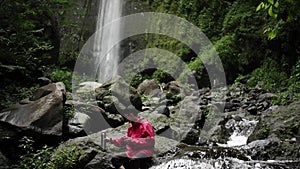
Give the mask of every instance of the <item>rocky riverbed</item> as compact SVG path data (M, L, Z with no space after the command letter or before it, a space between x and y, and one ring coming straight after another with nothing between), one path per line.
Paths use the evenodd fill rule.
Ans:
M108 144L105 150L101 147L100 138L101 132L106 131L108 136L115 137L124 134L128 125L119 113L128 109L134 107L141 117L145 118L153 124L156 134L155 157L153 169L178 168L182 169L197 168L300 168L300 129L300 106L299 101L286 106L271 105L271 101L276 95L260 88L251 88L241 85L212 89L206 88L194 90L175 81L165 84L160 84L150 80L144 81L137 89L130 87L122 78L118 77L103 84L97 84L93 82L87 82L81 85L73 94L73 98L71 101L62 83L51 83L39 89L29 98L21 101L10 108L1 111L0 116L1 143L0 150L0 167L7 168L16 162L22 153L18 148L21 138L25 136L31 137L38 145L50 145L61 149L69 145L74 145L85 152L86 158L76 161L83 168L94 169L99 168L112 168L109 161L113 154L125 150L116 148Z

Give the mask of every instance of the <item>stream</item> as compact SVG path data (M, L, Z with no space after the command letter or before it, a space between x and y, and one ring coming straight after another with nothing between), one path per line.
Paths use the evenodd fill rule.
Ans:
M265 161L257 160L252 160L250 156L245 156L250 160L241 159L237 158L229 157L217 151L213 150L217 155L214 155L220 157L206 157L208 151L202 151L196 150L195 152L191 151L187 151L184 155L179 158L175 156L178 156L178 152L173 155L170 160L166 160L161 164L153 167L150 169L295 169L300 168L300 161L278 160L269 160ZM247 140L253 131L258 121L253 119L249 119L243 118L240 122L233 119L231 119L224 125L228 129L233 129L232 135L229 138L226 144L218 143L216 147L202 147L205 149L210 149L227 148L222 151L226 154L229 149L242 151L247 145Z

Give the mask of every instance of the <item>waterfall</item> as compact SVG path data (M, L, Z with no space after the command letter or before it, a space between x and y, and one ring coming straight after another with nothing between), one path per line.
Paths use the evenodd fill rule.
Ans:
M116 23L110 24L111 23L122 16L123 0L100 0L99 4L99 8L97 20L96 30L94 44L93 49L93 54L96 59L97 74L97 78L98 82L103 83L113 77L117 74L117 70L119 59L119 49L120 49L119 45L113 45L120 39L121 31L121 25Z

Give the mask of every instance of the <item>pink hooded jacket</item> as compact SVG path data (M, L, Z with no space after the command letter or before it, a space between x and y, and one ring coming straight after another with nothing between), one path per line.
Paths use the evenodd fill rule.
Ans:
M155 142L154 137L154 131L152 125L145 119L140 119L139 117L138 121L131 124L128 129L126 135L120 138L116 138L111 140L111 143L119 147L126 146L127 151L126 154L128 158L135 158L137 154L142 155L144 156L142 157L152 157L154 153L154 146ZM130 141L126 144L123 139L127 137L131 137Z

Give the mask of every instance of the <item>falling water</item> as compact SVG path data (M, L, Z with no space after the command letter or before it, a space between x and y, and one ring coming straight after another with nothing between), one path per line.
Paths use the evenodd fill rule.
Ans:
M225 126L226 128L230 128L234 130L232 134L227 142L227 144L223 144L217 143L219 146L224 147L232 147L237 146L246 145L248 137L249 137L254 130L255 126L259 122L255 120L243 119L241 121L237 121L233 119L232 119L228 121Z
M99 3L99 11L98 13L96 29L94 45L94 57L96 57L96 62L98 82L102 83L112 78L117 74L117 70L119 58L119 45L114 44L119 41L121 33L121 25L113 21L122 16L123 0L101 0Z

